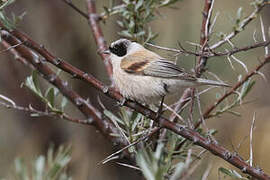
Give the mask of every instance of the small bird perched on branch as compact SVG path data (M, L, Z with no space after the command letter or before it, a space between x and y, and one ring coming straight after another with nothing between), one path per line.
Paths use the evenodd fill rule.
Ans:
M143 46L135 42L125 39L120 39L110 44L108 51L107 50L103 53L110 54L110 56L113 68L113 79L116 86L125 99L130 99L148 104L154 104L166 95L169 94L174 93L184 88L190 87L194 87L203 85L220 86L228 87L228 85L224 83L216 81L199 78L179 67L172 62L165 59L153 52L144 48Z

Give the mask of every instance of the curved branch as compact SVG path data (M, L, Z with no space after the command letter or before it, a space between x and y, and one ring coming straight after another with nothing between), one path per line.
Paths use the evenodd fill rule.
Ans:
M181 125L177 123L172 122L162 116L157 119L157 114L153 111L149 109L142 105L132 101L127 101L123 104L150 118L157 123L158 123L161 128L165 128L174 132L193 142L193 143L206 149L215 155L223 159L238 168L244 173L250 174L250 175L259 179L270 179L270 176L269 176L261 170L252 167L247 163L239 156L229 151L222 146L217 144L202 136L197 132ZM23 52L28 50L22 45L15 47L15 49L20 53L22 53L27 60L30 59L30 63L40 72L45 76L43 77L59 88L59 90L73 102L87 117L92 116L93 111L95 112L92 107L77 94L73 92L68 88L67 84L60 80L45 64L40 61L36 61L31 54ZM81 71L71 65L64 62L65 61L60 61L60 63L53 63L58 67L63 70L71 74L76 77L83 79L100 91L101 91L108 96L118 101L122 101L122 96L112 88L109 88L101 82L92 76ZM16 29L17 33L16 34L13 30L12 34L22 41L29 47L31 47L43 56L48 58L55 59L43 46L42 49L39 45L32 40L23 36L21 38L22 33L19 33ZM101 117L99 113L94 113L93 116L97 119L96 124L96 128L101 129L104 134L110 137L108 133L114 129L110 129L108 122L101 121ZM18 44L18 41L14 43L14 37L9 35L7 36L2 36L3 39L12 44L10 45ZM266 58L269 60L270 56Z
M266 64L270 62L270 56L267 56L262 62L249 73L240 81L229 91L227 92L221 97L213 104L209 107L207 109L203 115L204 118L208 118L210 117L210 113L225 99L230 95L232 94L247 81L254 75L257 74L262 67Z
M112 123L107 119L105 119L100 111L94 107L91 103L84 99L78 94L73 90L71 88L68 84L68 82L62 80L46 65L44 61L39 58L38 56L23 45L21 45L14 48L20 55L23 58L37 70L42 76L46 80L58 88L61 93L67 98L85 115L87 119L84 123L89 125L93 125L99 130L108 138L113 142L121 144L122 146L126 146L127 142L122 138L118 138L109 135L114 133L119 133ZM1 30L1 36L6 42L12 46L13 46L21 42L13 37L6 31ZM49 53L46 54L47 51L42 47L46 56L51 57ZM71 67L75 75L77 71L75 67ZM20 41L23 42L25 41Z

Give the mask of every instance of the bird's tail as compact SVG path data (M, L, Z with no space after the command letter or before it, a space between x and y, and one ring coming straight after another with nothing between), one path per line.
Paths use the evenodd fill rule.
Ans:
M198 85L207 85L216 86L231 87L231 86L225 83L217 81L205 79L199 78L197 80Z

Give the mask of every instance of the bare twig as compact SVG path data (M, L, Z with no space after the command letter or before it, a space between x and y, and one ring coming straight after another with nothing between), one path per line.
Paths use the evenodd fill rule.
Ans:
M201 48L200 53L203 54L204 54L205 50L206 45L207 47L209 29L210 25L210 21L212 12L213 2L215 1L209 0L205 0L204 6L202 23L200 35L200 44ZM178 112L179 108L183 107L189 101L185 100L188 99L193 93L194 95L194 89L189 88L185 90L181 98L180 99L181 104L175 107L175 111ZM207 57L199 56L199 59L197 63L196 72L196 76L200 76L207 61ZM192 100L194 98L193 96Z
M204 173L201 179L202 180L207 180L208 178L208 176L211 170L213 165L211 164L213 163L210 163Z
M140 171L142 170L138 167L128 164L117 162L115 163L121 166L130 168L136 170Z
M99 16L96 11L96 9L95 0L86 0L88 9L88 18L91 29L97 45L98 47L98 52L99 54L102 58L105 64L105 66L107 70L107 72L110 78L112 78L112 66L108 55L107 55L102 52L108 49L106 45L106 44L101 28L99 24Z
M1 45L7 49L9 49L9 50L14 57L14 59L22 63L23 64L28 66L32 69L34 69L32 65L28 63L25 59L20 56L17 51L12 48L9 47L11 47L7 42L3 40L2 42L1 40Z
M237 53L241 52L246 51L257 48L264 47L268 46L270 44L270 40L262 42L257 42L254 44L238 48L236 48L236 47L231 50L227 50L227 49L223 52L215 52L211 50L210 52L208 48L206 48L206 51L202 53L198 52L195 52L187 50L179 43L179 45L180 49L170 48L160 46L147 43L147 45L163 50L164 50L180 54L184 54L198 56L209 58L213 57L222 56L230 56Z
M58 88L60 92L74 104L87 118L87 123L96 126L103 134L114 142L119 143L123 145L127 145L126 141L121 138L114 137L110 136L111 133L115 134L119 133L117 129L109 122L109 120L103 118L102 113L98 110L88 101L84 99L71 89L67 82L64 81L59 78L45 63L41 61L37 55L34 55L34 53L24 46L23 45L15 47L15 49L21 56L39 72L42 76L44 78L49 82ZM12 46L13 45L20 43L20 42L5 31L1 31L1 35L4 40ZM76 73L76 68L72 66L72 71ZM49 54L45 55L49 57ZM46 50L43 52L47 52Z
M109 159L110 159L116 155L133 146L134 146L139 143L147 139L148 138L149 138L156 133L162 128L159 127L154 127L156 128L149 130L151 131L146 132L145 135L144 135L132 143L130 143L130 144L115 152L110 155L100 162L103 164L107 163Z
M25 107L19 106L15 104L8 104L4 102L0 101L0 106L2 106L9 109L14 109L16 110L25 112L33 114L37 114L39 116L46 116L50 117L63 119L72 122L82 124L88 125L92 122L87 119L85 120L81 119L77 119L70 116L65 113L59 113L51 112L41 111L34 108L30 105L28 106L30 107Z
M82 11L72 3L72 0L61 0L67 4L73 9L81 15L87 19L88 19L88 15L84 12Z
M189 118L187 118L188 123L188 127L192 129L194 129L193 113L194 104L195 92L195 88L192 88L191 91L191 95L190 99L191 97L189 112Z
M161 116L158 119L155 112L137 103L131 101L127 101L123 104L150 118L154 121L158 123L161 128L165 128L192 141L193 143L202 147L206 149L212 153L222 158L236 167L240 169L245 173L247 173L259 179L270 179L270 177L261 170L252 167L247 163L240 157L230 152L226 149L220 145L212 142L195 131L180 125L180 124L172 122L165 118ZM43 76L46 79L51 83L58 87L60 91L72 101L85 115L93 120L94 124L99 129L108 137L110 131L114 131L116 129L109 129L111 128L107 121L100 121L102 118L101 114L93 107L79 96L75 92L68 88L67 83L62 81L43 63L34 57L32 53L28 49L21 45L14 48L39 71ZM28 38L29 39L25 39L25 36L21 36L22 34L17 31L10 32L17 38L23 42L26 40L24 44L38 52L48 61L54 59L55 61L53 64L69 73L87 81L94 87L108 96L119 101L122 101L122 96L118 93L112 88L109 88L92 76L84 73L71 65L66 63L63 61L56 59L43 47L38 46L38 44ZM2 38L12 45L19 43L13 36L3 33ZM261 67L269 61L270 56L265 58L264 64L260 65ZM0 25L3 29L4 27L1 23Z
M260 16L261 29L262 33L263 41L266 42L266 38L264 24L263 23L262 16ZM269 53L269 50L267 46L265 46L265 55L266 57Z
M241 86L254 75L256 75L259 70L266 64L269 62L270 62L270 56L267 56L264 60L251 71L244 77L243 78L243 79L233 86L231 90L227 92L221 97L213 104L207 108L207 109L204 113L204 118L208 118L211 117L210 113L225 99L232 94L234 94L237 89Z
M262 2L261 4L256 5L255 9L249 16L242 20L240 24L239 29L242 29L246 27L252 20L256 18L256 17L266 4L266 2ZM224 38L224 39L216 43L211 46L210 47L211 50L213 50L219 47L225 43L229 40L233 38L242 31L238 31L236 30L232 32L225 37Z
M252 147L253 139L253 131L255 126L253 125L255 125L256 113L254 113L252 122L250 130L250 155L249 162L250 166L253 166L253 145Z

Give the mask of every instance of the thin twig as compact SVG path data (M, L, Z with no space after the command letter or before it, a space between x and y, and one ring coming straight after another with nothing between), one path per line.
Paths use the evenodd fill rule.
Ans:
M201 53L199 52L195 52L187 50L179 43L179 45L180 49L170 48L160 46L148 43L146 44L148 45L156 48L159 49L172 52L179 54L184 54L198 56L210 58L212 57L225 56L230 56L234 54L242 52L251 50L256 48L265 47L269 45L270 44L270 40L262 42L255 42L255 44L250 45L238 48L236 48L236 47L231 50L227 50L226 48L224 52L215 52L211 50L210 52L208 48L206 48L206 52Z
M265 30L262 18L261 14L260 16L260 20L262 35L264 43L266 40ZM269 53L269 50L267 46L265 46L265 55L266 57Z
M207 168L204 173L201 179L202 180L207 180L208 178L208 176L212 168L213 164L212 163L209 163L208 167L207 165Z
M72 3L72 0L62 0L63 2L67 4L73 9L81 15L87 19L88 17L87 13L86 13L82 11Z
M142 170L138 167L128 164L124 163L117 162L115 163L121 166L130 168L136 170L140 171Z
M225 99L232 94L234 94L239 87L240 87L248 80L254 75L256 75L259 70L266 64L269 62L270 62L270 56L267 56L264 60L251 71L241 80L236 84L233 86L231 90L227 92L214 103L210 106L207 109L204 113L204 118L208 118L210 117L210 113Z
M250 166L253 166L253 144L252 146L253 142L253 131L255 127L254 124L255 126L256 113L254 113L252 122L250 130L250 155L249 162Z
M104 164L108 162L108 160L115 156L116 155L133 146L134 146L139 143L143 141L148 138L149 138L156 133L162 128L158 127L155 127L154 129L150 130L149 131L144 134L146 135L144 135L132 143L130 143L130 144L115 152L108 156L103 160L100 163Z
M245 173L249 174L256 178L261 179L270 179L270 176L266 174L262 171L250 166L249 164L244 161L241 157L230 152L222 146L218 144L212 142L195 131L180 125L180 124L172 122L162 116L158 118L156 113L146 107L131 101L127 101L123 104L150 118L154 121L158 123L161 128L165 128L192 141L193 143L202 147L206 149L212 153L218 156L240 169ZM108 129L111 126L99 121L102 117L101 114L96 114L94 107L90 107L85 101L71 90L72 89L67 88L67 83L62 81L50 70L48 66L34 58L31 52L24 46L19 46L14 48L27 60L41 73L43 74L43 77L53 84L74 103L87 117L94 112L93 116L89 116L94 119L100 119L93 122L100 123L96 127L102 131L107 137L110 133L107 131L113 131L113 129ZM69 64L69 68L64 61L57 61L58 59L52 58L58 62L52 63L60 68L65 70L69 70L69 73L87 81L94 87L108 96L119 101L122 101L122 96L118 93L112 88L103 88L108 86L105 86L104 84L88 74L86 74ZM37 51L44 57L44 56L48 58L49 52L43 47L36 47L32 44L38 44L34 42L29 40L24 43L29 47ZM5 33L1 37L13 46L19 42L13 37ZM14 29L11 33L22 41L24 41L20 35L22 33L14 32ZM270 56L265 58L264 63L260 65L261 67L265 64L270 60ZM0 23L1 28L5 27ZM115 139L111 140L115 142ZM55 56L49 57L51 58ZM104 122L108 123L107 121Z
M41 74L43 78L58 88L60 92L76 106L87 118L87 123L95 126L105 135L114 142L122 144L123 146L127 145L126 141L121 138L113 137L109 134L119 134L118 130L110 123L108 119L104 119L101 112L97 109L88 101L84 99L75 92L71 88L66 81L61 80L45 63L41 62L38 56L32 51L23 45L22 45L15 47L15 50L30 64ZM1 35L4 40L11 45L17 44L20 42L5 31L1 31ZM47 57L53 58L55 56L50 56L50 54L46 54L47 50L43 50ZM75 67L71 67L73 74L77 72ZM13 50L9 52L14 52ZM43 49L44 47L40 48Z
M28 106L30 107L25 107L19 106L15 104L8 104L1 101L0 102L0 106L2 106L8 109L14 109L16 110L25 112L33 114L37 114L39 117L42 116L52 117L58 119L58 118L62 119L75 123L87 125L91 125L91 120L90 122L87 118L86 120L81 119L77 119L70 116L65 113L59 113L51 112L41 111L34 108L30 105ZM35 116L36 118L36 115Z
M254 11L247 17L240 22L239 25L240 23L239 29L243 29L254 19L255 19L258 14L263 8L267 3L266 2L262 2L262 3L256 6ZM224 39L216 43L211 46L210 47L211 50L213 50L219 47L225 43L229 40L233 38L242 31L238 31L236 30L232 32L225 37L224 38Z
M96 43L98 47L98 52L99 54L102 58L106 68L108 74L111 79L112 77L112 66L108 55L107 55L102 52L106 50L109 48L107 48L103 33L101 28L99 24L99 16L96 11L96 9L95 0L86 0L87 4L88 12L88 20L95 39Z

